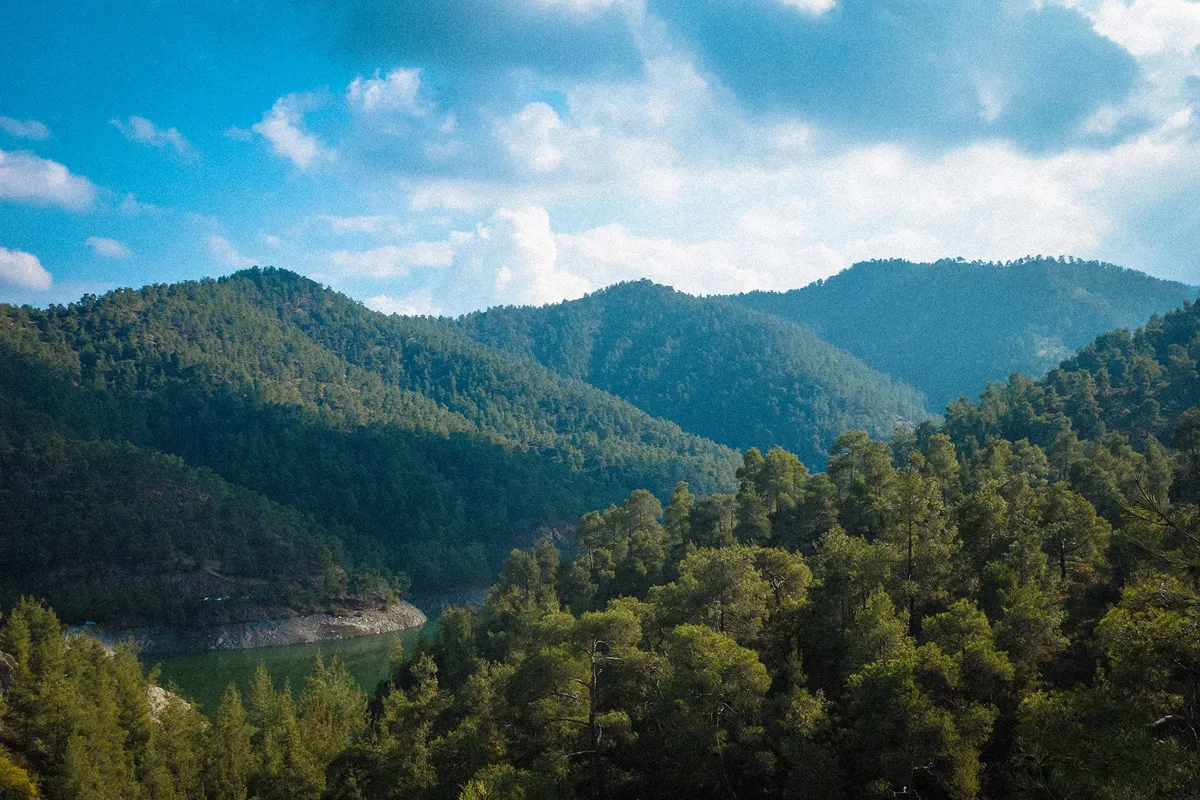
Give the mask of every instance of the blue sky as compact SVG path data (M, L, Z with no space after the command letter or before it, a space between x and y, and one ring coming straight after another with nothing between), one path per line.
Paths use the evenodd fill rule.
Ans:
M1036 253L1101 259L1200 285L1200 3L1195 0L416 0L207 2L117 0L35 1L5 4L0 49L0 301L45 305L112 288L225 274L253 263L293 268L385 311L455 314L498 303L550 303L640 276L699 293L792 288L874 257L1010 259Z

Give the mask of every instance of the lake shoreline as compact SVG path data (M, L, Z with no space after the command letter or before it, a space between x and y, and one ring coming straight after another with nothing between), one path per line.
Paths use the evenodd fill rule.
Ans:
M109 648L132 639L143 654L192 653L243 650L334 641L419 628L427 622L426 614L406 601L399 601L383 609L364 609L337 614L325 613L270 620L228 624L198 629L142 628L108 632L96 629L92 626L71 628L71 633L91 636Z

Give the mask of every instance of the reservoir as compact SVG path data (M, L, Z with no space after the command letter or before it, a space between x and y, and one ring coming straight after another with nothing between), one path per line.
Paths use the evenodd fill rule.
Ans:
M409 654L419 647L423 637L433 636L437 616L447 604L479 605L486 591L481 589L450 596L440 595L414 596L410 601L427 614L429 620L424 627L382 634L321 642L228 651L151 654L142 655L142 660L147 670L158 665L161 670L157 683L195 702L208 717L214 714L221 696L231 682L236 683L243 697L258 665L262 662L267 668L278 690L286 678L290 683L293 695L298 700L318 654L327 662L335 656L343 662L365 692L372 695L380 682L388 679L391 660L399 644Z

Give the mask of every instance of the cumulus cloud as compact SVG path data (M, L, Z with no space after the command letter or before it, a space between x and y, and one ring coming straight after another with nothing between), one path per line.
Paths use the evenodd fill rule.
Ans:
M96 190L92 183L85 178L73 174L63 165L28 152L6 152L0 149L0 199L40 205L56 205L76 211L88 208L95 198Z
M859 140L899 140L944 146L986 137L1005 137L1031 150L1061 149L1079 138L1080 124L1102 105L1122 101L1136 87L1140 67L1129 53L1095 31L1089 19L1072 9L1029 2L1025 7L1007 0L948 3L896 3L891 0L841 0L835 14L799 14L775 0L648 0L648 8L668 22L672 32L685 42L706 71L733 91L743 106L756 112L796 114Z
M421 86L420 69L409 69L399 68L390 71L385 78L380 78L380 71L376 70L374 78L365 79L361 76L355 78L347 88L347 98L351 106L367 113L380 112L400 112L422 117L427 111L419 96Z
M753 287L762 276L741 267L738 261L747 254L732 242L719 239L687 243L660 236L637 236L620 223L613 223L576 234L558 234L554 237L562 266L588 281L589 285L600 287L619 281L646 278L692 292L735 292Z
M310 93L295 93L279 98L261 120L250 128L269 142L275 154L288 159L300 169L306 169L318 162L332 160L335 154L323 144L317 136L304 130L304 115L322 105L321 97Z
M556 233L560 267L599 285L644 275L695 293L795 288L864 259L894 257L928 260L948 256L1004 260L1032 253L1065 254L1105 258L1141 266L1147 237L1125 220L1155 210L1161 197L1185 192L1200 179L1200 149L1183 128L1167 127L1108 150L1080 150L1044 157L1032 156L1002 142L983 143L933 156L921 155L898 145L870 145L781 168L732 167L690 173L686 190L690 203L674 210L682 217L708 215L695 238L637 234L624 225L609 224L574 234Z
M132 256L132 251L123 243L117 240L111 238L95 236L90 236L86 241L96 255L108 258L119 259L128 258Z
M430 290L422 290L399 296L392 296L385 294L381 294L368 298L364 303L370 308L385 314L396 314L404 316L415 316L419 315L438 316L441 312L440 308L434 301Z
M1000 261L1034 253L1076 255L1144 267L1147 262L1188 264L1188 240L1200 230L1162 203L1164 197L1179 198L1175 208L1194 207L1200 182L1200 143L1189 133L1187 114L1173 122L1109 149L1084 148L1057 154L1031 154L1000 140L928 154L894 143L807 152L798 162L694 165L680 170L681 192L663 213L651 213L625 195L594 194L588 200L607 211L581 217L577 209L559 213L538 205L501 206L455 245L452 268L424 276L417 288L431 291L434 305L452 314L497 304L545 303L574 297L617 281L647 277L689 292L716 293L796 288L862 260L895 257L926 260L957 256ZM623 219L591 226L578 221L606 216ZM663 218L690 221L671 233ZM1195 273L1174 275L1196 283ZM561 231L562 220L572 220L573 227ZM557 206L571 206L560 194Z
M254 265L256 260L243 256L234 244L224 237L215 233L209 235L206 239L206 246L211 256L222 265L236 269L242 269Z
M453 250L451 241L439 242L416 242L403 245L388 245L361 251L340 250L328 254L328 260L337 267L341 277L360 277L380 279L407 276L413 267L446 267L451 265L453 258Z
M535 102L527 105L514 116L499 123L497 132L509 155L521 168L535 172L548 172L556 168L563 161L564 153L556 141L563 127L562 121L551 106L543 102Z
M146 118L134 115L125 120L115 119L110 121L125 137L131 141L149 145L161 150L169 148L173 149L177 155L183 158L193 158L196 154L189 140L174 127L162 129Z
M393 207L396 185L406 190L413 230L475 229L471 237L454 243L451 266L421 273L391 250L370 254L357 274L404 280L369 287L369 293L394 299L427 290L439 310L456 313L496 303L548 302L581 294L619 280L646 277L690 291L706 293L798 287L864 259L888 257L1009 259L1036 252L1099 258L1199 283L1191 240L1200 233L1200 217L1180 210L1200 207L1200 106L1187 112L1187 70L1165 70L1182 89L1150 99L1160 104L1161 118L1144 112L1115 90L1103 104L1082 103L1065 117L1049 117L1050 138L1014 126L1020 114L1033 114L1025 66L1008 75L1010 59L1041 59L1050 83L1079 74L1056 68L1060 45L1084 62L1130 64L1118 43L1098 34L1091 13L1053 7L1045 0L1042 11L1026 12L1024 3L1008 4L1013 19L994 24L1017 39L986 45L999 49L993 70L984 57L967 59L957 38L947 56L961 73L945 77L946 64L921 67L915 81L951 81L958 106L936 93L913 104L933 128L947 107L966 121L936 146L909 131L859 126L848 137L840 121L791 106L774 111L748 103L694 47L679 49L654 15L647 17L648 59L637 78L568 80L459 110L454 136L465 154L444 168L406 163L376 187L381 209ZM964 7L949 12L953 25L915 34L910 51L878 53L876 64L898 81L946 40L975 30ZM770 5L786 27L824 25L836 34L848 15L869 16L868 34L881 24L867 0L842 0L819 21L775 0L747 0L751 17ZM405 139L385 140L396 149L418 150L436 137L431 114L426 126L404 121ZM344 232L369 233L377 225L368 207L361 220L347 216ZM901 4L896 20L908 25L914 6ZM986 0L982 15L993 23L996 7ZM724 0L711 0L716 19L725 13ZM1140 91L1152 79L1133 70ZM1095 86L1112 86L1101 69ZM884 79L846 74L845 81Z
M50 131L46 125L37 120L20 120L0 115L0 128L12 136L34 140L43 140L50 137Z
M498 209L470 236L460 236L456 241L452 269L446 272L433 288L434 296L449 313L458 313L499 304L541 304L580 296L596 287L586 280L561 268L548 212L538 205Z
M435 178L417 182L410 195L409 204L414 211L449 210L464 212L480 212L489 205L487 198L490 192L495 192L495 187L484 183L451 179Z
M28 252L0 247L0 283L23 288L41 291L49 290L53 283L51 274L43 267L36 256Z
M1088 0L1059 0L1062 4L1079 10L1092 19L1097 32L1111 39L1136 56L1141 57L1171 52L1189 55L1200 46L1200 4L1194 0Z

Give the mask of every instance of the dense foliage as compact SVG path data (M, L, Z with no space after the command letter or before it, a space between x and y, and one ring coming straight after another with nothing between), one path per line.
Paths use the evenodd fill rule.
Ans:
M209 718L144 677L130 649L109 653L87 638L67 639L53 611L21 599L0 625L0 798L399 798L423 800L746 797L815 798L1080 798L1189 800L1200 793L1200 306L1185 306L1135 332L1106 334L1038 381L1018 377L950 407L943 422L899 427L887 442L855 429L838 437L820 474L780 447L743 454L734 494L695 494L681 481L664 504L645 488L580 519L571 538L544 536L532 550L514 550L480 608L446 608L433 635L410 654L396 653L391 674L370 703L340 666L320 664L298 698L261 670L243 694L231 687ZM96 435L66 435L56 424L145 426L156 394L121 393L62 358L49 364L81 385L68 392L51 369L25 372L46 402L19 395L4 405L3 489L21 502L96 502L137 534L142 518L162 514L139 545L159 564L219 557L224 547L256 550L280 562L255 581L300 574L322 582L338 576L337 531L172 457ZM19 556L31 564L66 564L60 544L123 547L100 524L80 518L81 534L57 530L40 510L23 508L40 549ZM209 530L205 515L271 527L204 544L170 540L180 525ZM56 336L10 336L6 370L23 369L60 345ZM346 352L347 375L372 349L329 344L321 350ZM320 402L301 418L335 431ZM219 418L243 408L229 392Z
M989 437L1026 438L1047 448L1068 448L1071 430L1083 438L1101 437L1108 432L1120 432L1139 445L1152 436L1162 441L1176 434L1178 446L1186 448L1194 423L1178 428L1182 416L1195 405L1200 393L1200 304L1187 304L1161 317L1152 317L1147 325L1132 332L1121 330L1103 334L1038 381L1015 375L1007 385L989 385L977 405L960 399L947 408L947 428L958 440L975 445Z
M488 580L496 571L489 561L540 526L564 523L641 485L664 494L684 476L715 490L732 484L737 455L583 383L559 377L534 362L488 348L435 321L383 316L301 277L279 270L252 270L223 279L119 291L50 310L0 307L0 462L0 490L23 502L37 498L40 520L9 520L7 548L33 558L62 578L87 582L136 558L138 540L122 538L127 518L141 519L145 538L166 548L142 565L147 572L163 564L194 564L195 578L231 561L222 549L228 519L189 507L172 516L146 512L131 486L172 493L164 453L218 474L229 486L229 512L248 525L264 513L280 521L261 528L260 544L267 548L278 528L300 549L283 559L250 558L243 567L267 601L299 602L307 592L283 588L285 572L303 585L331 570L323 551L331 549L335 573L343 550L351 572L404 570L425 586ZM122 465L125 482L97 477L64 493L40 478L25 479L46 458L58 458L81 476L90 460L110 458L114 448L140 453ZM6 593L42 592L49 575L10 563L3 568ZM82 529L65 535L44 535L54 519L86 521ZM113 544L80 558L80 536ZM97 601L92 618L123 616L125 611ZM201 526L186 547L174 530L182 523ZM32 420L51 435L28 436L13 427ZM81 604L54 597L72 621ZM188 584L190 595L210 594L199 579ZM178 621L175 610L152 614L159 621ZM82 598L86 587L57 586ZM269 550L250 548L244 555L266 556ZM323 541L316 551L299 541Z
M736 448L784 446L812 467L822 467L835 438L844 430L860 428L886 436L898 421L918 422L926 416L922 399L909 388L873 371L858 359L818 338L808 329L713 298L696 298L647 281L619 284L577 300L539 308L497 308L464 317L460 323L477 341L535 359L560 374L579 379L623 398L652 415L672 420L684 429Z
M251 797L408 799L781 797L790 798L1194 798L1200 791L1200 423L1194 374L1176 375L1151 384L1162 410L1153 432L1122 411L1121 389L1109 386L1111 415L1088 436L1090 406L1075 404L1031 417L1056 431L1047 447L1005 433L1029 413L996 407L1005 390L994 386L975 406L960 403L941 429L928 422L881 441L855 430L838 437L825 473L811 474L796 456L778 448L744 454L737 493L697 497L681 482L665 506L649 491L633 491L621 504L583 515L572 539L513 552L480 609L450 607L422 647L394 661L392 676L369 705L340 670L321 667L297 705L261 671L244 700L231 688L208 723L187 706L147 688L127 651L108 657L88 640L65 641L50 611L23 601L7 619L0 642L0 792L12 797ZM1125 361L1198 341L1195 309L1186 308L1122 340ZM1099 344L1063 366L1064 375L1088 370ZM1058 376L1025 387L1046 393Z
M367 700L342 665L317 663L296 703L290 687L275 688L262 668L243 698L232 685L208 720L194 706L148 682L133 650L123 647L112 654L87 637L66 639L53 612L23 600L0 625L0 799L31 800L38 797L89 800L167 800L319 797L325 786L325 772L335 757L363 734Z
M784 293L756 292L729 298L752 308L810 326L823 338L923 392L935 410L964 395L973 395L989 381L1006 379L1015 372L1039 376L1100 333L1119 328L1131 328L1198 295L1199 289L1098 262L1032 257L1005 264L943 260L931 264L894 260L860 263L824 281Z
M350 588L342 541L308 516L249 491L232 486L208 470L189 467L182 460L119 441L68 439L35 418L0 406L0 522L0 602L9 606L24 591L45 599L69 620L100 620L121 625L156 623L191 625L227 621L245 613L315 609L321 601ZM367 575L359 572L353 579L359 585Z

